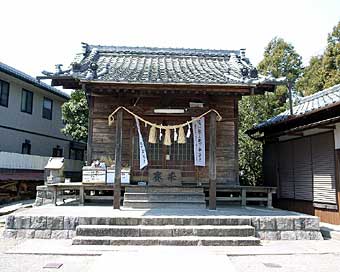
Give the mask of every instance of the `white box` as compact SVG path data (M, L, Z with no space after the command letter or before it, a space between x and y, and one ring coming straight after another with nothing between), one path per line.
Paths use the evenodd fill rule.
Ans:
M106 169L100 168L87 167L83 167L82 174L82 182L85 183L105 183L106 181Z
M128 184L130 183L130 168L122 168L121 173L121 183ZM113 168L108 168L107 171L107 183L112 184L114 183L115 175L115 169Z

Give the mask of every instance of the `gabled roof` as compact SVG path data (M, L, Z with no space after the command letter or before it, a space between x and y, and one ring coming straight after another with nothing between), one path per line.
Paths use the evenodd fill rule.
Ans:
M44 72L45 75L49 75L55 78L59 76L61 77L70 76L81 81L120 83L139 84L179 84L202 85L220 85L255 86L263 84L276 85L282 82L272 77L259 76L257 70L252 65L246 57L243 50L223 50L189 49L161 48L141 47L105 46L83 44L83 53L77 55L72 64L70 69L65 71L60 70L55 73L50 73Z
M70 96L62 91L47 84L43 82L39 81L35 78L27 74L12 67L1 62L0 63L0 72L2 72L21 80L26 82L34 86L45 90L67 100L71 97Z
M311 114L324 109L340 104L340 84L338 84L309 96L302 98L293 108L293 115L290 115L290 111L289 109L283 112L278 115L271 118L266 121L259 124L254 127L248 131L251 134L261 131L274 125L279 124L283 122L288 122L293 119L295 120L308 114Z

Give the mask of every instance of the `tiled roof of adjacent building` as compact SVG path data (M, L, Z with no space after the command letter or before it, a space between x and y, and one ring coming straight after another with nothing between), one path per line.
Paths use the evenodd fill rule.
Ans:
M340 102L340 84L334 86L321 91L309 96L305 97L298 101L298 102L293 108L293 115L290 115L290 111L289 109L283 112L278 115L271 118L266 121L259 124L254 127L250 131L256 132L275 124L297 118L304 115L312 113Z
M6 73L7 74L24 81L37 87L45 90L52 93L65 99L69 99L70 97L68 94L43 82L42 82L31 76L27 74L12 67L1 62L0 63L0 72Z
M63 71L57 65L57 73L52 73L44 72L45 75L56 76L69 76L84 81L101 81L116 83L147 84L153 83L166 84L187 84L210 85L247 85L269 84L274 85L283 82L272 77L259 76L257 71L245 56L244 50L218 50L196 49L157 48L143 47L130 47L108 46L93 45L83 44L83 52L78 54L71 65L70 69Z

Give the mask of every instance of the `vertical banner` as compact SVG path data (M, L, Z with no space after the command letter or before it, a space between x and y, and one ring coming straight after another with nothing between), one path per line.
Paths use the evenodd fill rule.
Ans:
M194 165L197 166L204 166L206 165L205 158L205 121L204 117L203 117L198 120L192 123L193 125L193 129L194 149Z
M141 133L139 121L135 116L136 125L138 130L139 140L139 153L140 169L142 169L149 164L148 163L147 155L145 147L143 138Z

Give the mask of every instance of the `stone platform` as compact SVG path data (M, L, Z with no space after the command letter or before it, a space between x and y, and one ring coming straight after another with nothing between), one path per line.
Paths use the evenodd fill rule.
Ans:
M257 245L259 240L317 240L322 239L319 226L319 218L299 213L260 207L248 207L230 206L212 211L205 209L160 209L138 210L131 209L113 210L112 206L57 206L47 205L17 212L7 218L4 236L10 238L34 238L73 239L74 244L133 245L235 245Z

